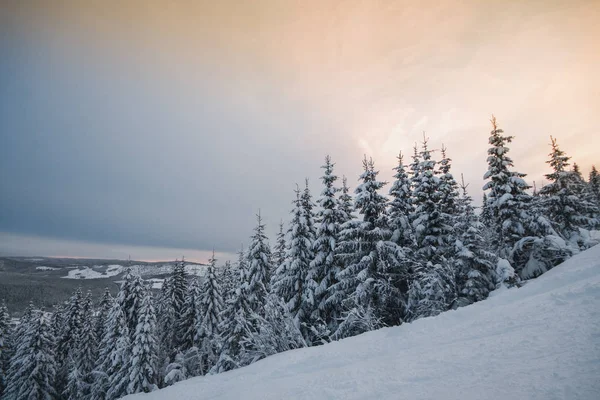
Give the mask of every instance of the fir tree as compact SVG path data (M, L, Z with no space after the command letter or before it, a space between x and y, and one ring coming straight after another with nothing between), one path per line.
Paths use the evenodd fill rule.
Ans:
M10 324L10 317L4 299L0 307L0 399L6 386L6 381L9 368L9 364L12 353L12 330Z
M270 289L270 273L272 269L271 262L271 253L267 237L264 232L265 226L259 213L257 216L257 225L254 231L254 235L251 237L248 252L248 267L242 283L251 309L256 312L260 313L264 306L265 299Z
M217 361L221 334L220 330L221 324L221 318L224 306L221 291L221 286L216 274L216 259L213 251L202 288L202 294L200 298L200 306L199 310L200 316L198 317L196 342L200 353L200 373L204 374L210 370Z
M458 215L455 230L457 238L455 244L457 271L457 284L460 295L458 306L468 304L485 299L491 290L495 288L496 279L494 270L497 259L493 254L484 250L484 241L481 231L483 227L475 213L471 197L467 191L467 186L462 178L460 186L462 193L456 204Z
M131 268L128 268L116 298L116 302L121 308L124 314L130 336L130 342L132 341L138 321L140 313L141 305L145 290L144 284L141 278L138 274L132 272Z
M182 314L179 322L179 326L177 330L180 336L179 340L180 346L178 350L184 353L197 344L196 338L198 333L198 326L201 322L199 319L202 313L200 303L202 295L197 278L193 278L190 283L186 295Z
M282 265L285 260L286 250L286 244L283 221L281 221L279 225L279 231L276 238L276 243L275 248L273 254L273 270L271 276L275 275L277 268Z
M306 293L306 301L311 304L312 312L309 316L311 320L313 335L320 336L315 330L319 331L318 325L322 322L328 326L330 331L334 331L337 326L337 321L340 316L337 309L328 306L327 299L330 292L337 281L337 276L341 270L339 261L336 257L336 251L342 224L346 222L351 211L342 210L342 201L347 202L345 207L350 207L350 199L348 198L338 200L335 194L341 190L333 186L338 178L333 172L334 165L328 155L323 166L324 174L321 178L324 186L320 197L317 201L320 207L316 217L320 222L313 246L314 252L314 258L311 263L307 276ZM316 338L310 338L309 342L314 343ZM347 196L347 187L346 193L341 196Z
M599 207L600 207L600 175L597 170L595 166L592 166L589 176L587 191L588 195L587 200Z
M104 335L104 328L105 328L109 313L113 305L114 301L109 289L106 287L97 309L96 321L95 325L96 337L99 342Z
M394 181L390 189L391 200L389 204L389 225L393 232L391 240L402 247L413 246L413 237L412 228L410 224L410 217L412 209L411 198L411 185L409 177L404 167L402 152L397 156L398 164L394 169L395 173L394 177Z
M583 198L583 182L579 172L566 170L570 159L559 147L555 138L551 137L551 143L552 149L548 163L553 168L553 172L544 176L551 182L540 190L541 204L552 223L555 231L559 232L567 239L578 233L578 228L594 228L599 222L589 216L597 213L596 206Z
M143 295L139 312L139 316L132 344L131 353L126 369L129 374L127 389L127 393L130 394L142 392L147 393L157 389L158 376L157 371L157 346L155 334L156 330L156 321L154 308L152 302L152 295L147 289Z
M403 301L402 294L397 291L392 284L392 275L403 264L404 254L396 244L390 241L392 234L388 225L388 218L386 210L387 199L378 192L386 183L376 179L379 172L375 170L373 161L365 158L363 164L364 171L361 177L362 183L356 188L355 206L362 217L362 221L349 221L342 226L338 255L339 259L345 267L339 274L338 278L339 282L335 285L335 292L348 295L347 310L358 309L372 309L374 317L387 324L399 324ZM362 332L358 329L350 333L355 334ZM339 333L335 336L340 337Z
M349 188L347 184L347 178L343 175L342 180L341 196L340 194L339 199L339 208L338 206L340 217L340 225L353 219L354 217L353 213L354 207L352 196L349 193Z
M68 382L68 398L73 400L84 399L88 399L91 397L92 385L94 380L93 371L97 360L98 344L96 333L96 328L93 317L93 305L91 292L88 292L84 301L82 309L83 321L81 331L81 336L77 346L77 350L74 354L70 361L71 365Z
M491 146L488 150L488 170L483 177L487 181L482 189L488 191L486 207L488 207L491 215L491 223L494 231L493 246L501 257L509 259L515 243L525 236L529 236L531 232L527 228L527 222L533 218L527 213L527 205L530 201L530 197L525 191L530 188L523 179L525 174L510 170L513 165L513 160L508 156L509 148L506 146L512 142L513 136L505 136L503 130L498 127L495 117L492 117L492 130L488 141Z
M313 258L312 245L312 239L309 228L307 216L300 190L296 188L296 199L294 203L293 217L289 227L286 258L283 264L277 269L273 287L274 292L278 294L283 300L291 314L298 328L307 320L307 310L311 310L314 305L314 299L309 299L310 303L304 302L305 286L310 263ZM317 285L313 283L313 288Z
M84 298L80 286L71 297L64 312L62 323L55 335L58 337L56 351L56 378L55 387L59 396L66 392L69 378L69 372L72 366L71 362L74 358L78 347L84 320L83 307Z
M47 317L41 312L36 310L24 320L25 325L20 330L22 334L18 338L18 345L14 356L15 360L11 366L8 378L8 384L3 398L10 399L50 400L56 398L56 392L53 385L56 373L55 366L54 351L55 339Z
M227 302L233 298L236 289L240 283L240 276L239 271L237 266L232 264L230 261L226 261L224 266L221 268L219 272L222 289L223 298L224 302Z

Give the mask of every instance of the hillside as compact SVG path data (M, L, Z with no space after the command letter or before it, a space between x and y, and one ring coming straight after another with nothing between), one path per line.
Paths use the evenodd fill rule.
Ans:
M323 346L292 351L273 356L247 367L219 375L195 378L153 393L133 395L125 398L143 400L176 399L261 399L446 399L474 400L485 399L600 399L600 268L600 245L576 256L537 279L529 281L523 288L497 291L488 300L432 318L424 319L398 327L383 329Z

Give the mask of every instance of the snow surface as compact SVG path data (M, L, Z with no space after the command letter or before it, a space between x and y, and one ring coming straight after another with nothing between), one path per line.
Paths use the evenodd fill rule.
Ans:
M94 279L107 278L118 275L123 271L124 267L120 265L110 265L105 268L102 266L86 267L74 269L68 271L68 275L63 278L69 279Z
M94 279L109 278L120 274L124 271L126 267L121 265L111 265L105 266L97 265L96 266L68 267L70 268L74 268L68 271L68 275L63 277L67 279ZM171 274L173 266L169 264L165 264L163 265L133 265L130 267L134 273L136 273L142 276ZM201 277L205 275L206 270L206 266L202 265L189 264L184 268L189 275ZM162 286L162 282L158 287Z
M553 400L600 399L600 246L594 246L520 288L497 290L488 300L434 317L418 320L411 324L379 330L319 347L295 350L275 355L247 367L221 374L191 379L152 393L133 395L125 398L144 400L173 399L183 400L202 399L392 399L458 399L462 400L525 399Z
M61 268L45 266L38 266L34 269L44 271L51 271L60 270Z

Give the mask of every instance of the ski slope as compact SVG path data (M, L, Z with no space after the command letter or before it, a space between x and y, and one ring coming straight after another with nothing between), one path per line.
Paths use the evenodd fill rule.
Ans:
M404 399L485 400L502 399L555 400L600 399L600 245L578 255L521 288L496 291L488 300L464 308L396 327L383 329L319 347L295 350L273 356L244 368L213 376L194 378L149 394L137 394L126 398L131 400L252 399L261 400L274 399Z

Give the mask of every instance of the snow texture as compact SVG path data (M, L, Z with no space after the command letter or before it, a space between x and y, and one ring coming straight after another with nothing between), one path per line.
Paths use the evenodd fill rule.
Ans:
M220 374L191 379L152 393L131 396L127 399L153 400L166 399L190 400L195 399L352 399L412 399L477 400L482 399L597 400L600 393L600 266L600 245L577 255L521 288L501 289L493 292L487 300L434 317L421 319L399 327L385 328L322 346L295 350L275 355L244 368Z

